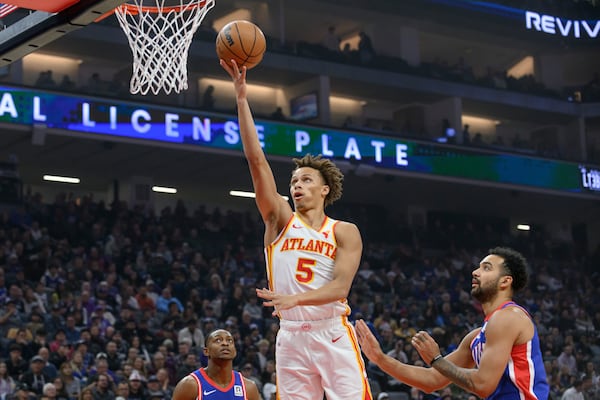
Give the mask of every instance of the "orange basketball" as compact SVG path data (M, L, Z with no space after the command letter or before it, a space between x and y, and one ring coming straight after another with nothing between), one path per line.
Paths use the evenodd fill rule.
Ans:
M248 69L252 68L258 64L262 60L266 47L266 40L264 35L258 26L248 21L242 20L230 22L221 29L216 38L216 51L219 58L224 60L229 64L233 58L240 68L245 65Z

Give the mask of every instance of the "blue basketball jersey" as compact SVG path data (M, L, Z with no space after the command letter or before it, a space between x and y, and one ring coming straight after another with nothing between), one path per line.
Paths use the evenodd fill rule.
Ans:
M509 400L547 400L549 393L549 386L547 382L545 370L536 327L534 325L534 334L531 340L520 345L513 346L508 364L495 391L486 399ZM478 367L482 354L485 350L486 337L485 334L487 323L493 312L485 320L480 332L473 340L470 347L473 359ZM515 306L521 308L529 315L522 307L511 301L501 305L497 310L510 306Z
M232 371L232 379L230 385L224 388L215 383L206 373L204 369L202 368L191 373L190 375L195 378L198 385L198 400L243 400L247 399L246 394L246 390L243 378L240 372Z

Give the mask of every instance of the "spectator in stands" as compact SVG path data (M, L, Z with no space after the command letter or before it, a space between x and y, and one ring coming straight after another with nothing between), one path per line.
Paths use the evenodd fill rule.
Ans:
M270 345L269 340L263 338L256 342L256 346L258 350L257 356L259 363L259 370L264 373L268 361L274 359L274 354L270 353Z
M47 347L41 347L38 351L37 355L38 355L44 360L43 373L47 375L50 379L54 379L58 374L58 369L55 362L62 358L66 359L64 356L64 351L61 351L61 353L58 357L56 352L51 355Z
M83 362L83 357L81 353L76 350L72 355L69 364L71 368L72 372L74 378L79 379L83 385L87 381L88 375L88 371Z
M282 108L278 106L275 111L271 114L271 118L275 120L284 120L285 118Z
M20 345L23 357L28 359L29 358L36 354L34 345L32 340L33 338L31 333L28 329L24 328L11 328L8 333L8 338L10 340L8 345L9 349L11 344L15 343Z
M343 47L342 50L342 56L343 54L345 60L349 62L354 63L358 61L358 51L353 49L352 48L349 42L346 42Z
M191 318L186 322L186 326L178 332L178 342L189 341L194 349L200 349L204 347L204 335L202 331L198 326L198 322L196 318Z
M176 380L179 381L188 375L199 367L199 365L196 354L190 352L190 353L186 354L176 373Z
M157 371L156 376L159 382L159 386L161 391L163 391L167 397L171 397L173 392L174 387L175 386L170 383L169 373L166 368L161 368Z
M76 89L76 85L74 81L72 80L68 74L64 74L62 79L59 85L59 89L65 91L72 91Z
M40 348L39 353L47 362L44 371L52 378L56 377L58 373L58 368L64 363L68 361L71 352L70 348L66 343L62 343L55 352L53 352L50 356L47 348Z
M129 395L128 399L142 400L146 399L148 395L146 387L144 386L145 382L145 378L138 370L134 370L129 377Z
M337 54L341 52L340 45L341 41L339 37L336 33L336 26L332 25L328 27L326 35L322 38L321 44L328 50Z
M54 384L56 391L56 395L55 399L58 400L71 400L71 399L66 391L64 384L64 383L60 377L56 377L52 383Z
M27 370L20 379L20 381L27 384L29 388L38 395L42 395L44 385L52 380L49 376L43 373L43 369L45 362L43 358L37 355L31 359L28 372Z
M276 372L272 372L269 381L266 382L263 386L262 392L263 398L263 400L276 400Z
M11 329L17 329L21 326L24 321L22 314L17 307L17 300L9 297L6 301L4 306L0 312L0 338L5 341Z
M388 353L394 349L396 341L394 337L393 330L389 323L384 323L379 326L381 348L384 353Z
M47 400L55 400L57 397L57 391L56 387L53 382L48 382L43 385L42 392L42 397L40 398Z
M401 318L400 322L400 326L394 331L395 336L403 339L408 340L411 338L417 333L417 329L415 329L412 325L411 327L410 321L406 318Z
M592 384L591 377L584 375L583 376L575 379L572 386L566 389L561 398L561 400L583 400L587 398L585 394Z
M79 330L76 326L76 322L75 318L72 314L68 314L65 320L65 326L64 330L66 342L67 344L72 345L76 343L80 338L80 334Z
M138 288L138 292L135 298L139 306L140 310L150 310L152 311L156 309L156 305L148 293L148 286L141 286Z
M104 83L100 77L100 75L98 72L94 72L89 78L87 84L87 88L86 88L88 92L100 94L103 92L104 88Z
M105 350L106 358L108 365L109 370L117 372L120 369L121 363L124 357L123 355L119 354L116 342L111 340L106 343Z
M263 316L262 314L263 310L261 305L258 304L258 300L256 296L247 296L247 301L243 308L243 315L248 314L251 320L256 323L261 321Z
M117 384L115 392L116 396L119 396L125 399L128 399L130 390L129 388L129 384L128 380L122 380Z
M97 381L101 376L106 376L108 379L112 390L115 383L119 380L118 377L114 371L109 370L107 361L105 353L98 353L95 359L94 366L91 367L88 374L89 376L88 381L91 382Z
M6 362L0 361L0 399L6 399L13 394L16 388L16 381L9 374Z
M165 313L169 313L169 308L171 303L175 303L179 312L183 312L184 308L180 300L172 295L171 290L168 286L162 290L161 295L157 300L156 307L157 311Z
M27 286L24 291L24 311L26 314L30 314L34 312L34 311L44 313L46 312L45 306L41 300L36 294L31 286Z
M94 398L94 393L91 387L87 387L82 390L80 397L81 400L96 400L95 396ZM104 397L102 398L108 400L108 397Z
M87 387L91 388L92 396L93 400L114 400L115 396L112 384L109 377L105 373L100 373L95 381ZM82 393L82 400L84 399L84 393Z
M59 330L61 330L64 325L64 318L62 314L62 308L60 304L56 303L51 306L51 312L50 316L46 320L45 327L47 331L48 336L56 340L56 335Z
M53 78L53 71L51 70L40 71L37 81L35 82L35 86L42 88L54 88L56 87L56 83Z
M71 367L71 364L67 361L62 364L59 369L59 378L63 381L64 389L67 394L69 398L73 398L77 399L81 392L82 387L82 383L80 379L75 376Z
M364 31L360 31L359 36L358 53L361 64L367 64L371 63L374 59L376 55L371 39Z
M147 389L149 394L152 393L156 393L160 392L160 394L164 396L164 391L163 393L160 387L160 382L156 375L150 375L147 382Z
M561 371L564 371L570 375L574 377L577 373L577 361L573 353L573 347L570 345L565 345L557 360L558 362L558 366Z
M203 96L202 107L203 110L213 110L215 107L215 103L216 101L214 95L214 91L215 89L213 85L208 85L204 92Z
M464 124L462 134L462 140L463 144L468 145L471 143L471 135L469 129L470 129L470 125L468 124Z
M258 389L260 393L262 390L263 385L254 366L250 363L245 363L240 369L242 376L254 382Z

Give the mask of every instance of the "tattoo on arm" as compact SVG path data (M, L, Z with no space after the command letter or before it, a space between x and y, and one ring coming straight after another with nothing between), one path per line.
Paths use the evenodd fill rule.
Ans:
M448 361L442 358L435 362L433 367L439 372L454 383L464 389L472 393L474 389L474 384L471 378L471 373L470 369L460 368Z

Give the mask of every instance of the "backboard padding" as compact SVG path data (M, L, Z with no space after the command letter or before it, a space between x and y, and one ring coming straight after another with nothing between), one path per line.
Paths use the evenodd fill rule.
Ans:
M80 1L78 0L42 0L44 1L36 0L7 0L9 1L4 1L4 3L17 6L18 7L33 10L43 11L52 13L56 13L61 11Z
M79 29L93 22L101 16L125 2L125 0L79 0L56 14L44 11L35 11L14 23L0 32L0 67L7 65L75 30ZM73 0L54 0L55 5L61 1L65 3ZM31 0L31 2L42 3L38 0Z

